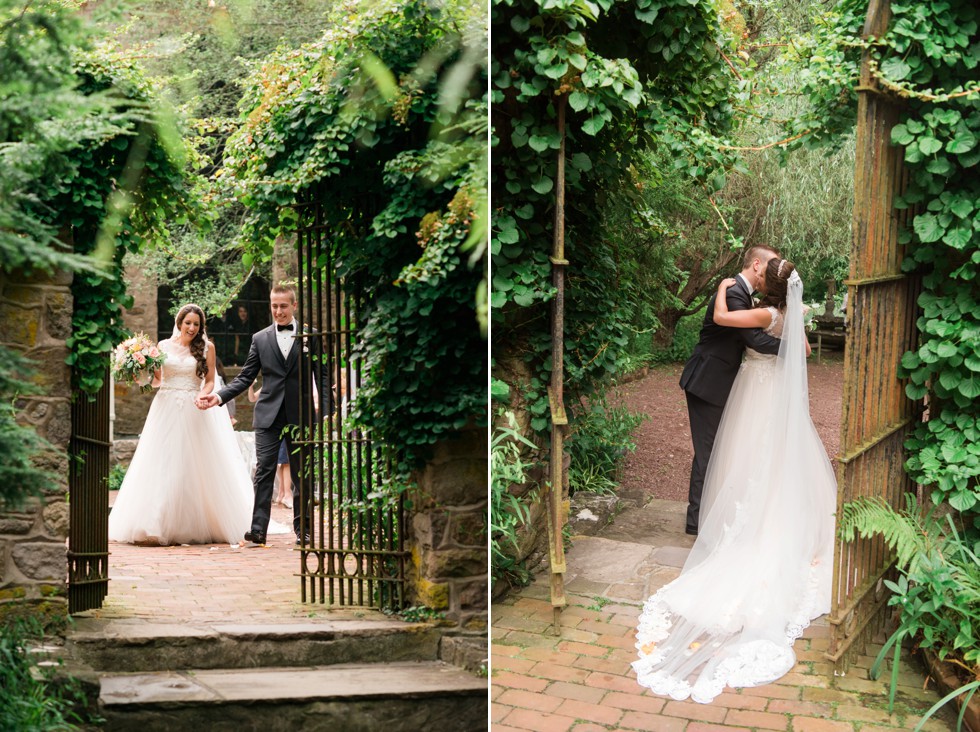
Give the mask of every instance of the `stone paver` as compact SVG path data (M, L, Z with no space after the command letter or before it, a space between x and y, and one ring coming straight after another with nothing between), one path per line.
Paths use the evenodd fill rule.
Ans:
M623 531L618 541L600 537L575 537L568 555L568 606L563 610L561 636L554 635L547 573L539 574L532 584L491 607L492 731L513 730L636 730L659 732L775 731L780 732L884 732L888 730L910 730L939 697L920 669L903 661L900 668L899 700L893 713L887 713L886 681L870 681L866 675L878 647L870 647L844 677L835 677L823 654L828 647L829 627L824 617L816 620L794 646L799 662L790 674L769 686L725 691L709 705L673 701L656 695L637 684L630 664L635 658L634 629L643 602L623 597L622 585L640 585L652 592L678 574L691 542L681 534L672 545L670 530L662 530L633 544ZM929 722L927 728L939 732L955 728L955 719L947 708ZM604 554L616 558L603 563Z

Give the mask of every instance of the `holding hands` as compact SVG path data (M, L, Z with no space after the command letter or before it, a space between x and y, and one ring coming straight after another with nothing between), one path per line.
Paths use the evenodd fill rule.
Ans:
M195 398L195 404L199 409L203 410L220 405L220 400L217 394L213 393L210 393L205 395L200 395Z

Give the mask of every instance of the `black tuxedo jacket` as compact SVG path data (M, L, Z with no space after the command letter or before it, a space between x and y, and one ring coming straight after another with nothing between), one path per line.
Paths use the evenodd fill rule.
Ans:
M299 392L300 356L319 355L318 338L296 339L285 359L277 342L275 322L272 325L254 334L246 360L239 374L218 393L223 404L238 396L254 381L261 370L263 378L262 388L253 412L253 429L266 429L272 426L281 408L285 407L287 424L299 424L300 396ZM325 368L319 358L314 358L311 370L315 377L321 403L320 414L326 415L330 389L324 378ZM304 344L308 344L309 352L303 352Z
M720 326L713 321L713 313L716 293L710 298L698 342L681 375L680 386L688 392L714 405L724 407L740 366L744 350L747 346L763 354L778 354L779 340L766 334L761 328L740 328ZM741 278L736 277L736 284L727 289L726 303L730 311L743 310L754 307L750 291Z

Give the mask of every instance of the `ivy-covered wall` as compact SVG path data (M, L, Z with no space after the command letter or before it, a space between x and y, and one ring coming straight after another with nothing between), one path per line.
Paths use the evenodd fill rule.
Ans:
M67 617L66 584L66 539L68 532L68 466L67 451L71 430L69 370L65 362L68 355L66 340L70 332L73 303L70 290L72 275L63 273L26 277L16 272L9 275L0 272L0 345L19 352L35 363L35 372L30 379L40 390L38 394L20 395L15 402L18 423L34 429L51 447L34 458L34 465L50 472L55 479L40 495L26 499L22 504L4 506L0 513L0 625L9 618L27 613L42 617L47 625L60 625Z

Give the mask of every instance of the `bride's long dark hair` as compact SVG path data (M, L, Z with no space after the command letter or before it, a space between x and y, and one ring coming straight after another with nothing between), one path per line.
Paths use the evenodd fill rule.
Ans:
M768 261L765 275L766 293L756 307L764 307L773 306L782 311L786 309L788 279L795 270L795 263L776 257Z
M205 379L208 370L205 353L205 346L206 324L204 312L200 307L194 304L187 304L179 310L175 320L177 330L179 331L184 320L189 313L194 313L198 315L200 322L200 326L199 330L189 345L189 349L191 353L195 358L197 362L196 373L200 378Z

